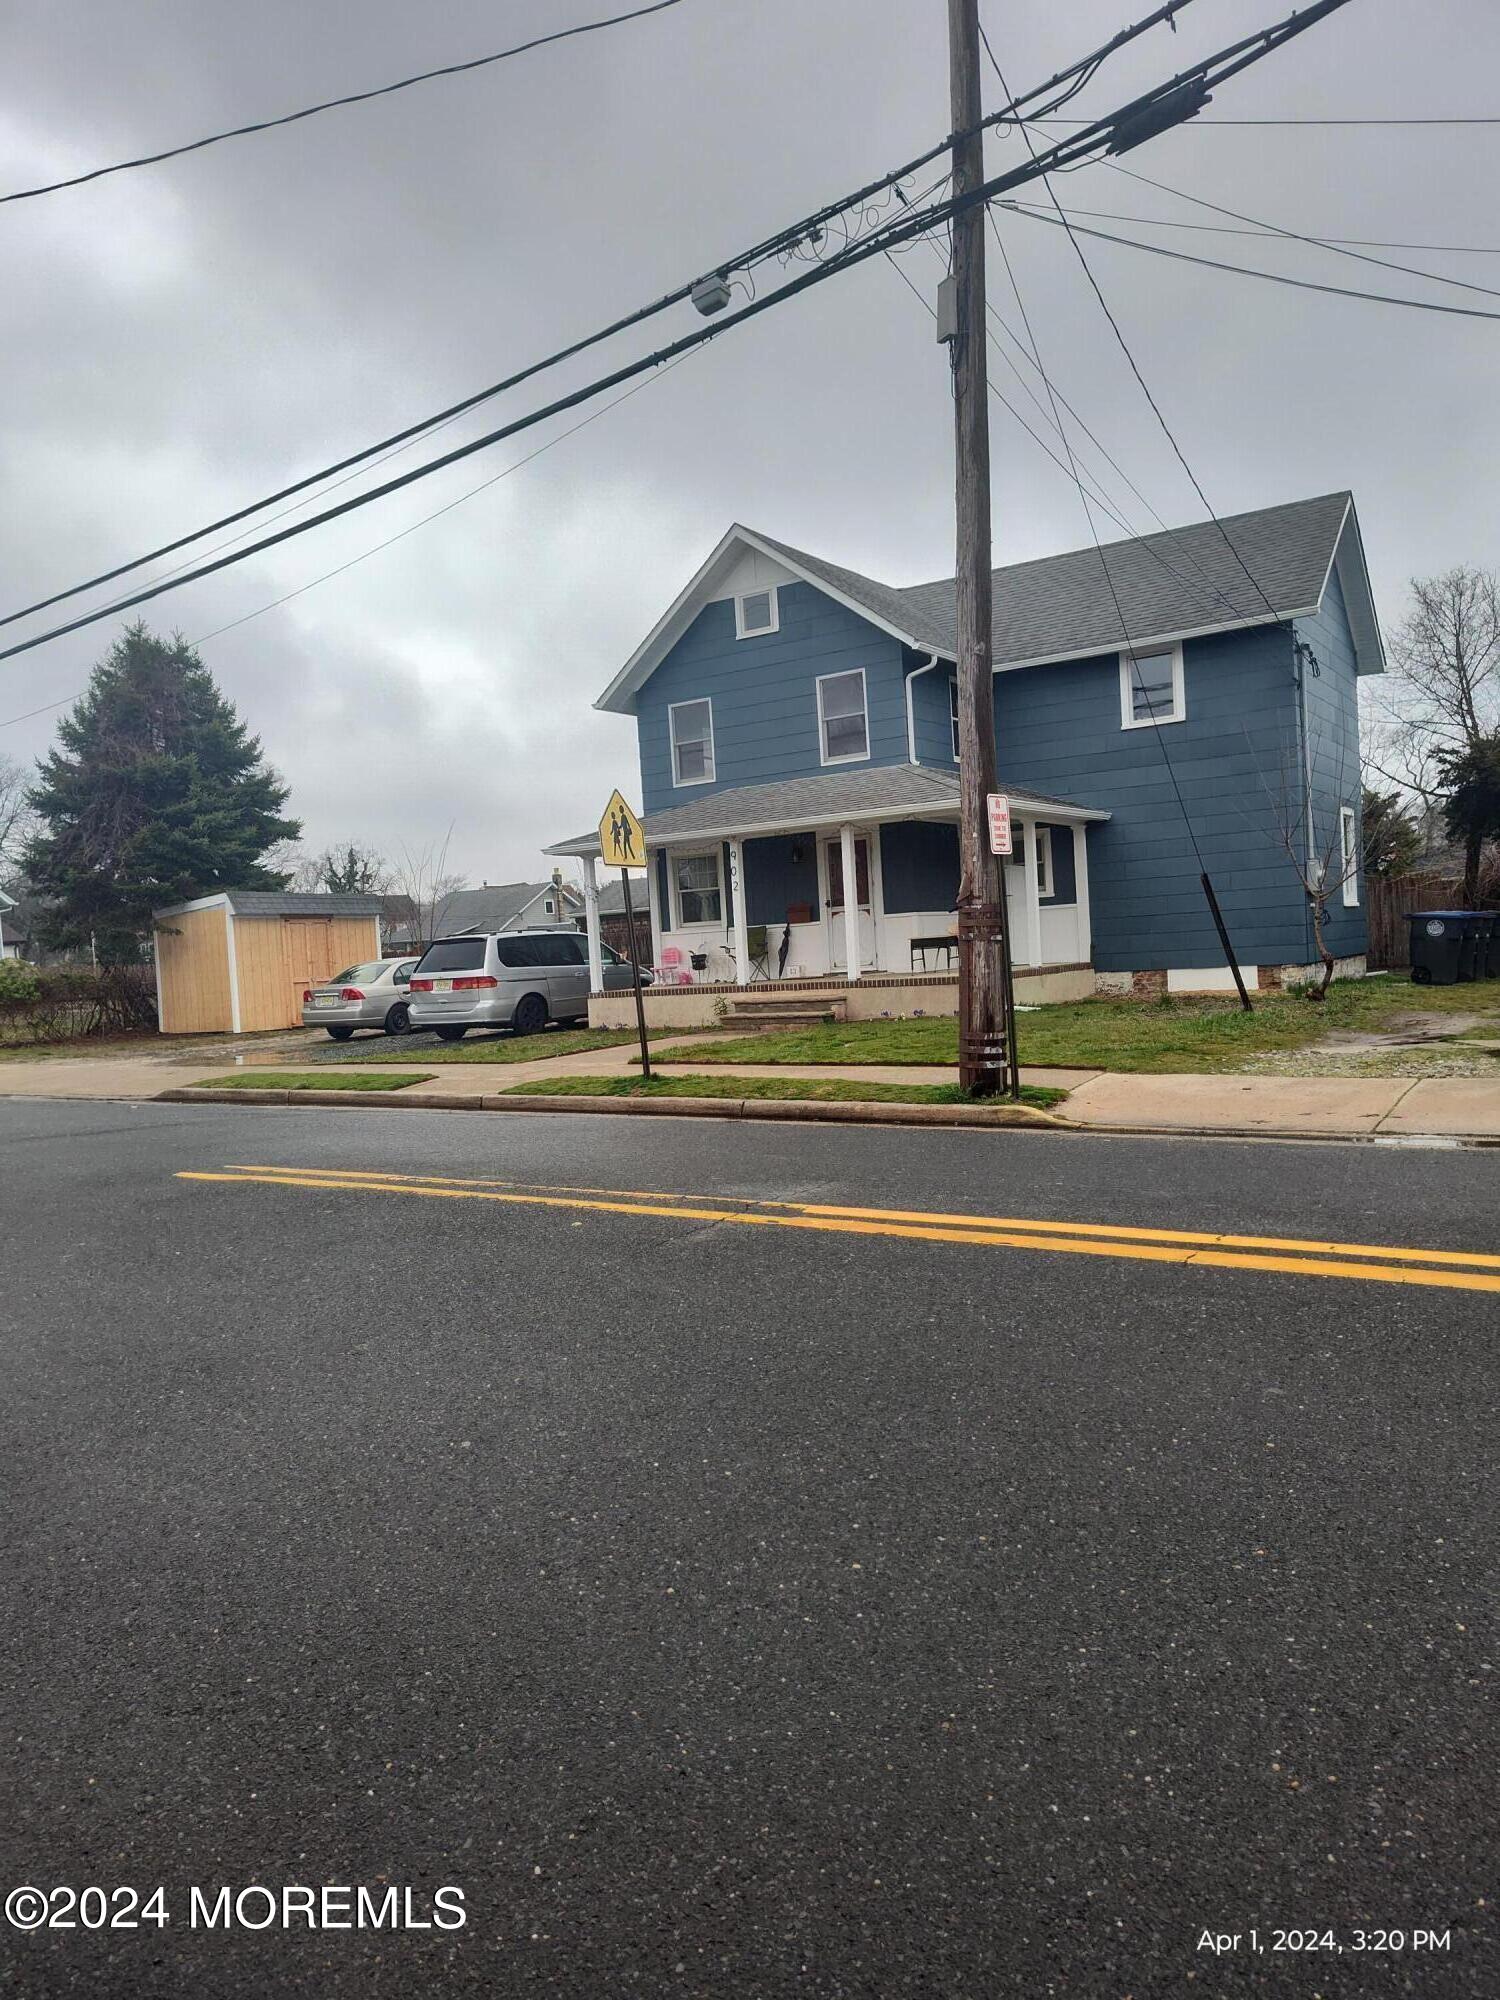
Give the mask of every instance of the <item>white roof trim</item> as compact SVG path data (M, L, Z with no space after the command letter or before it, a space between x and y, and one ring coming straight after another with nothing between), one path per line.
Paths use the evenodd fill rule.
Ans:
M740 524L734 524L623 668L593 705L597 710L633 713L632 698L705 605L716 600L710 595L717 581L732 567L732 559L741 549L750 549L782 567L900 643L929 653L931 646L883 619L866 605L837 589L826 579L797 564L784 548L774 547Z
M1138 655L1150 648L1178 645L1188 640L1239 630L1287 622L1295 618L1315 615L1318 606L1313 605L1281 613L1267 613L1172 631L1131 634L1128 649ZM992 673L997 674L1038 666L1107 657L1127 649L1123 636L1119 641L1014 661L1007 661L993 666Z
M1357 514L1351 496L1347 503L1319 592L1317 605L1311 611L1295 615L1312 616L1321 612L1331 576L1338 571L1356 655L1356 670L1359 675L1386 671L1386 659L1378 612L1375 607ZM1358 565L1358 575L1355 580L1369 610L1369 630L1375 655L1375 664L1366 665L1361 656L1362 651L1341 560L1345 556L1346 540L1352 527L1352 553Z
M161 918L217 907L231 908L231 897L229 892L221 892L217 894L184 902L153 911L153 922Z

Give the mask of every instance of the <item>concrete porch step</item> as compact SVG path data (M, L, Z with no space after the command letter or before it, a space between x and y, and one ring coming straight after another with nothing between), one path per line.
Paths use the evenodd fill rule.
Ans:
M738 996L728 1001L723 1018L726 1024L738 1027L789 1027L842 1022L846 1017L846 1003L843 996L822 996L814 993L775 999L764 999Z

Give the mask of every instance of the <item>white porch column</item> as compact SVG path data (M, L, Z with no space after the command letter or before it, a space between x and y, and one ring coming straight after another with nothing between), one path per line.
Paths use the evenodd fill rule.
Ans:
M1034 967L1040 966L1042 959L1040 897L1037 861L1037 822L1032 819L1023 822L1024 834L1023 863L1027 953L1025 962Z
M646 851L647 873L647 890L653 965L659 967L661 963L662 951L663 919L660 905L658 851L648 846Z
M850 981L859 979L861 962L855 833L852 825L846 824L840 827L840 839L844 902L843 916L845 941L846 976Z
M1092 951L1091 928L1091 911L1086 843L1087 825L1080 822L1072 830L1075 883L1075 894L1078 955L1081 962L1091 964Z
M730 884L732 904L733 938L737 985L748 985L750 972L748 934L743 857L743 842L739 839L730 839L728 843Z
M582 859L586 928L591 992L600 992L603 988L603 968L601 932L598 902L598 888L593 856L585 855Z

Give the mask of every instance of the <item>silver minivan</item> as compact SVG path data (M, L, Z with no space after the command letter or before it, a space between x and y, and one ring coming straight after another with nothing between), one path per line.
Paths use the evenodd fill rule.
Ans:
M408 986L411 1027L435 1031L440 1040L457 1041L472 1027L511 1027L518 1035L538 1031L551 1021L564 1023L586 1021L590 986L587 939L579 933L560 929L465 935L435 940L415 968ZM605 989L631 984L630 964L607 946L603 948ZM650 983L652 974L643 969L643 983Z

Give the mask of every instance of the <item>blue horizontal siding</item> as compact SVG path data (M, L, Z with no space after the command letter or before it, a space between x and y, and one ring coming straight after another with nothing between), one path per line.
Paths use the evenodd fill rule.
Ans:
M1315 618L1297 621L1297 634L1311 649L1314 661L1305 668L1304 691L1312 794L1313 854L1331 859L1330 879L1336 881L1341 873L1338 820L1340 805L1352 806L1356 815L1356 838L1361 838L1361 790L1357 692L1357 662L1343 595L1336 572L1331 576L1321 609ZM1345 908L1341 886L1333 888L1326 902L1323 928L1326 942L1336 958L1364 954L1368 943L1362 872L1357 881L1359 900L1357 907Z
M725 788L820 774L825 768L847 771L908 761L901 645L806 584L788 584L778 591L779 631L737 640L733 602L707 604L639 692L637 710L643 801L648 815ZM856 668L865 670L870 758L826 767L821 762L816 690L818 677ZM668 709L673 704L705 698L712 702L716 773L712 784L677 787L673 781Z
M1305 956L1302 899L1295 874L1279 852L1266 787L1288 746L1295 752L1297 720L1290 631L1269 626L1187 642L1185 649L1186 720L1157 730L1121 728L1118 654L999 674L995 687L998 763L1003 783L1068 797L1113 815L1088 833L1093 962L1101 970L1222 965L1222 952L1199 882L1199 865L1183 808L1220 897L1236 951L1248 963L1298 962Z

